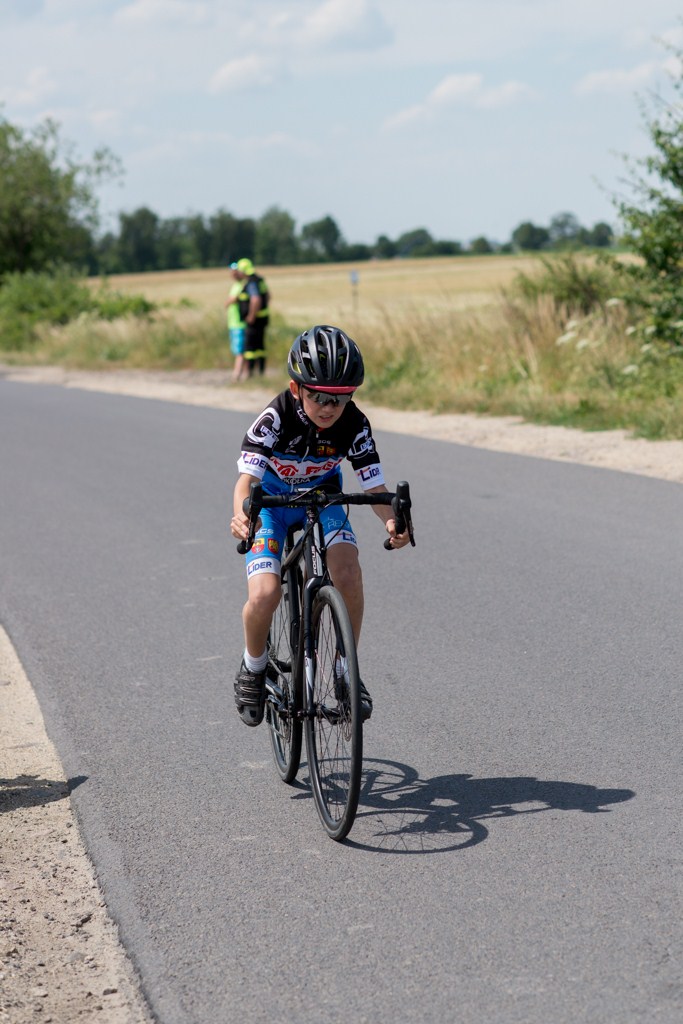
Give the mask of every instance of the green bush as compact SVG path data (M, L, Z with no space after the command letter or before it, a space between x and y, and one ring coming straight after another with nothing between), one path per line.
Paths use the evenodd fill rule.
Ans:
M35 347L38 325L66 325L84 314L109 321L126 316L141 317L149 315L156 307L142 296L117 293L104 286L95 293L67 268L59 267L50 272L32 272L7 274L0 288L0 351L26 351Z
M138 294L126 294L113 291L106 284L93 294L93 308L101 319L112 321L123 316L148 317L157 307L143 296Z
M513 294L532 301L544 296L551 296L557 308L562 306L572 311L586 315L620 292L617 275L611 268L568 254L540 259L543 270L536 274L518 273L511 290Z

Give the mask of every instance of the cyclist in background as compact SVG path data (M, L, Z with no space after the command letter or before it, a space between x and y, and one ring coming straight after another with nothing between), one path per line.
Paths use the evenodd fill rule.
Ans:
M369 420L354 403L353 395L364 379L364 366L359 347L341 328L320 324L297 336L288 356L289 384L256 419L243 438L231 525L232 536L241 540L248 538L248 518L242 509L253 482L261 482L265 493L289 493L296 487L328 486L341 491L341 462L348 458L364 492L387 492ZM245 650L235 683L235 700L240 717L248 726L259 726L264 714L267 655L266 644L272 616L280 601L280 559L289 525L306 521L303 509L261 509L261 525L246 559L248 598L243 610ZM321 513L327 552L327 564L335 587L341 592L347 607L357 643L360 635L364 605L362 577L355 534L343 507L330 507ZM408 531L398 535L391 506L373 506L391 538L392 547L400 548L409 543ZM362 715L367 720L372 712L372 698L361 681Z

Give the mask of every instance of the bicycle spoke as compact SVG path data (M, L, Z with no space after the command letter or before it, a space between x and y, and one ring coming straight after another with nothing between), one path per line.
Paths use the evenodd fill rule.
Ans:
M362 748L357 672L353 642L348 615L339 594L331 588L324 588L315 613L316 650L313 718L306 724L312 782L319 812L326 829L333 838L342 839L351 827L357 806Z
M302 734L301 722L294 717L294 671L295 653L292 649L288 581L284 579L282 599L273 617L268 642L268 652L266 718L269 727L272 748L277 770L284 781L291 782L295 776L299 766Z

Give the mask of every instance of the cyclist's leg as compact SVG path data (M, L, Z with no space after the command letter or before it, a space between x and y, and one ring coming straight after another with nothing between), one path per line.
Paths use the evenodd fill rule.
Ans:
M358 645L362 624L364 608L364 596L362 575L355 536L348 518L341 509L333 507L324 511L323 525L327 550L327 564L333 584L342 596L347 609L356 645ZM363 721L369 719L373 709L373 701L367 688L361 678L360 685Z
M358 644L362 625L364 605L363 583L356 538L348 518L342 508L332 507L323 511L321 517L327 550L327 564L333 584L341 593L347 608L355 638Z
M265 682L267 662L267 652L266 645L272 617L280 599L280 557L287 528L271 510L262 510L262 524L246 557L246 566L248 582L248 598L243 609L243 621L245 641L245 650L235 680L235 699L240 717L247 725L256 726L262 721L265 699Z

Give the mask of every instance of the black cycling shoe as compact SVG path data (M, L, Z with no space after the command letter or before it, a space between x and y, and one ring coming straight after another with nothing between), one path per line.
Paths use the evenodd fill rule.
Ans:
M235 679L234 689L235 693L235 701L240 718L247 726L256 727L262 722L264 716L265 700L266 693L265 686L266 671L252 672L245 666L243 659Z
M362 680L360 680L361 713L362 721L366 721L371 717L373 708L373 702L368 690Z
M360 686L361 710L361 717L364 722L368 720L371 716L373 708L373 702L368 690L362 680L359 680ZM347 684L344 678L342 677L335 680L335 696L339 703L343 703L347 696Z

